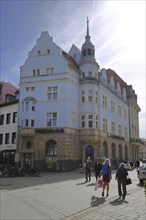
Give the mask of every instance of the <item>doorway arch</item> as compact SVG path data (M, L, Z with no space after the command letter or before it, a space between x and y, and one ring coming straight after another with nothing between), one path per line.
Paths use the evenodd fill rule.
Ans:
M94 160L94 147L92 145L88 145L85 149L85 161L86 159L86 158L90 156L90 158L93 162Z
M57 145L56 141L52 140L50 140L46 143L45 154L46 162L47 170L56 170L57 153Z

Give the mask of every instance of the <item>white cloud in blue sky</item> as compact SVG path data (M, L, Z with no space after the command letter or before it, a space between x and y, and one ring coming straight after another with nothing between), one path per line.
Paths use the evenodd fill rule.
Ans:
M55 43L67 52L68 52L73 43L80 48L84 42L86 31L86 17L89 16L90 26L90 34L92 43L95 45L96 53L96 59L101 68L110 68L116 71L119 76L128 84L132 84L133 88L138 96L138 103L141 109L140 118L140 137L146 137L146 96L145 57L145 20L146 1L113 1L79 0L67 1L57 0L50 1L44 0L21 0L17 1L13 0L1 0L1 80L9 81L15 84L19 84L20 66L24 64L29 52L35 44L37 39L40 37L41 32L47 30L52 37Z

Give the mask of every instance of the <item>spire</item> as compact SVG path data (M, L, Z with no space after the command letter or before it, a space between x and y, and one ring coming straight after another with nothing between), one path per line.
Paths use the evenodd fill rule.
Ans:
M87 33L85 38L87 39L85 40L90 40L89 29L89 20L87 16Z
M85 37L85 41L83 45L82 46L81 58L81 62L88 61L95 61L95 51L94 46L90 40L89 29L89 20L87 16L87 32Z
M89 20L87 16L87 36L89 36Z

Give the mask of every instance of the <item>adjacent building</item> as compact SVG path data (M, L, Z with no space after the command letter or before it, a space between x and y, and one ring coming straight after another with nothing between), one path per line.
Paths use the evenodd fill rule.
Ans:
M16 87L10 83L6 82L1 82L0 85L0 98L1 102L0 107L0 164L14 164L15 160L15 156L17 145L17 125L18 107L18 101L19 103L18 96L19 92L17 87Z
M99 65L95 57L95 46L92 44L89 33L89 22L87 19L87 29L84 43L83 44L81 50L73 44L68 54L54 43L48 32L42 32L40 37L28 55L27 59L20 69L20 83L19 116L18 124L19 132L18 147L20 155L21 166L26 164L35 165L42 169L53 170L70 170L76 168L85 161L86 157L90 156L93 161L97 158L103 159L106 157L110 158L113 167L117 167L121 160L138 160L138 145L132 142L131 138L139 139L138 116L140 109L137 103L136 95L133 92L132 87L122 80L119 75L110 69L100 69Z

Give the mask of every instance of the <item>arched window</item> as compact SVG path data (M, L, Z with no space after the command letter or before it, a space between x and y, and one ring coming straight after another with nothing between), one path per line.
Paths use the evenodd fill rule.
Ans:
M46 152L45 157L46 155L46 161L47 169L50 170L54 170L56 169L57 153L57 145L55 141L53 140L49 140L46 144Z
M112 156L111 161L114 166L116 162L115 153L115 145L116 144L112 143Z
M122 145L120 143L119 148L119 162L121 162L123 158L122 157Z
M103 156L107 158L108 156L108 146L106 141L104 141L103 144Z
M94 149L92 145L88 145L86 148L85 153L86 158L85 159L89 156L90 156L90 159L93 160L94 160Z

